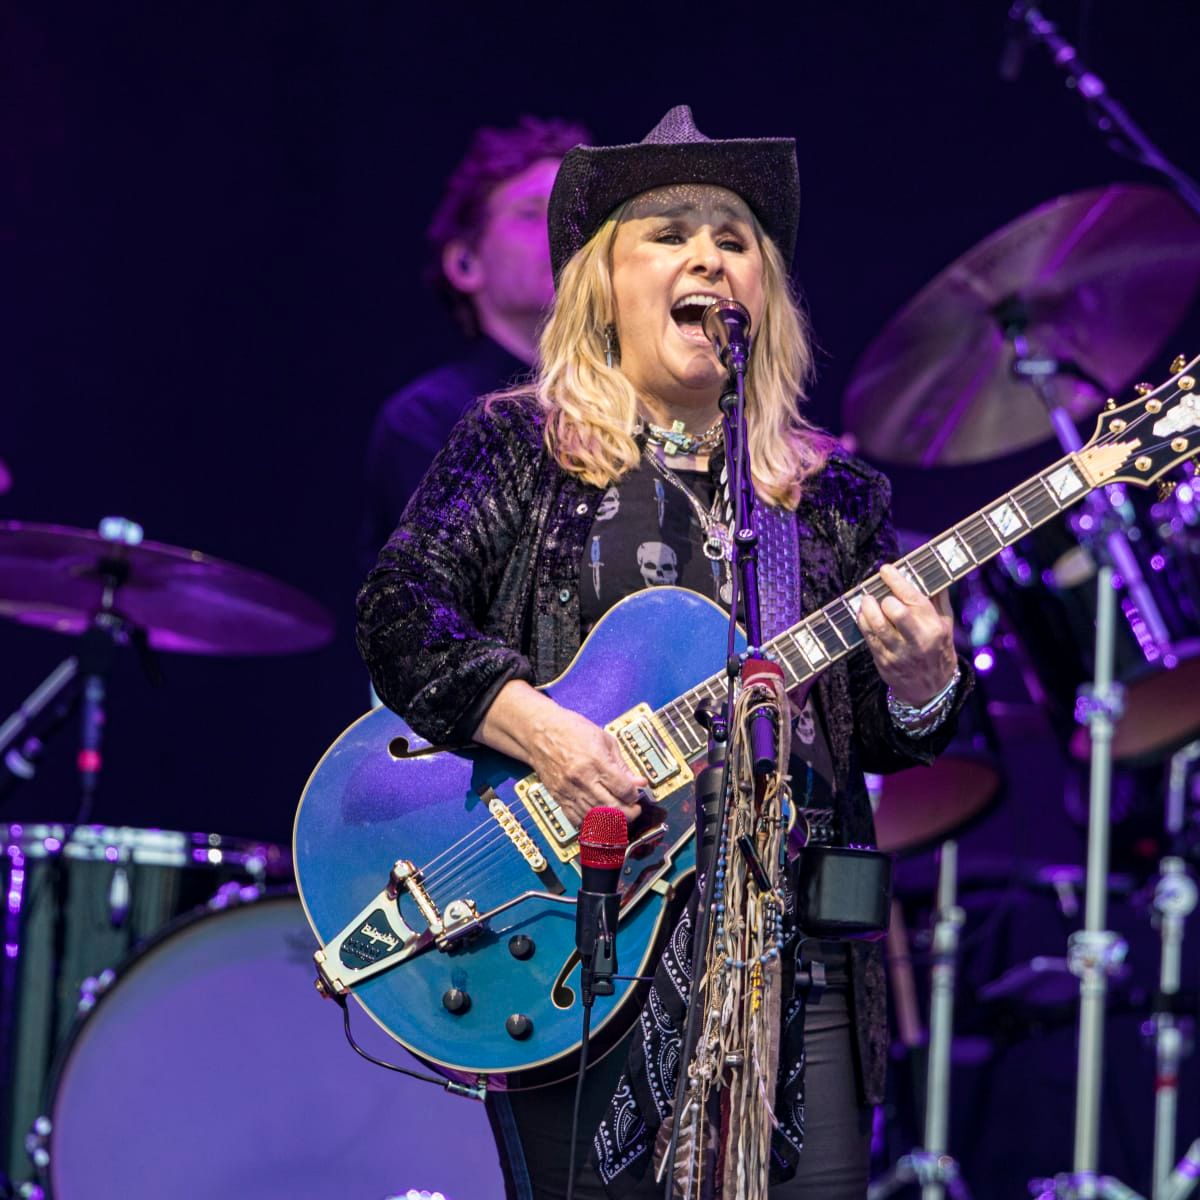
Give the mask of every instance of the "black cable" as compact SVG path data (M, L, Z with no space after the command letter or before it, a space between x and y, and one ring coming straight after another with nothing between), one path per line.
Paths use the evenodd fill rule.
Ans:
M351 1028L348 1004L344 996L334 995L333 998L343 1011L345 1036L353 1050L362 1057L373 1064L424 1082L435 1084L454 1094L482 1100L477 1089L442 1077L423 1074L405 1067L376 1058L360 1046L354 1038Z
M584 1081L587 1065L592 999L584 997L583 1002L582 1038L578 1078L573 1107L570 1141L570 1150L566 1200L573 1200L576 1173L575 1169L579 1118L582 1101Z

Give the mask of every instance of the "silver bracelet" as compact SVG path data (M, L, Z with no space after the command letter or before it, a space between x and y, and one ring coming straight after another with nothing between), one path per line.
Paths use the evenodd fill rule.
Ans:
M894 725L908 735L924 735L932 732L941 725L949 714L954 693L961 677L961 668L956 664L954 673L948 684L923 706L914 706L898 699L889 685L887 692L887 706Z

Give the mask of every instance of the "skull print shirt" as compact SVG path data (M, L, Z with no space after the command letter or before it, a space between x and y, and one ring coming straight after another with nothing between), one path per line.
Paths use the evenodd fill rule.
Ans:
M681 489L643 460L639 466L606 492L597 509L586 542L580 577L581 620L586 634L616 602L642 589L659 586L680 586L701 594L729 610L729 563L704 555L704 533L693 504ZM805 698L792 701L792 750L791 769L794 800L798 807L828 808L832 794L832 763L815 690ZM706 514L712 509L718 484L708 471L671 469Z
M727 577L726 562L709 560L702 551L703 534L692 505L682 491L643 460L639 467L607 490L597 509L586 544L580 582L581 618L585 633L619 600L645 588L667 585L685 587L722 603L721 589ZM677 475L706 512L712 507L716 488L707 471L676 471Z

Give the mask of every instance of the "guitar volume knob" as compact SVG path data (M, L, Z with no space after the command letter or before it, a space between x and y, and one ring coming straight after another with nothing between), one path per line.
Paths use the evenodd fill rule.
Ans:
M461 989L452 987L443 994L442 1002L447 1011L455 1015L461 1015L467 1012L472 1004L469 994Z
M522 1041L527 1039L533 1032L533 1023L531 1018L521 1013L514 1013L508 1017L505 1023L506 1031L515 1040Z
M532 938L524 934L518 934L510 938L508 944L509 951L514 958L521 961L529 960L535 952L535 944Z

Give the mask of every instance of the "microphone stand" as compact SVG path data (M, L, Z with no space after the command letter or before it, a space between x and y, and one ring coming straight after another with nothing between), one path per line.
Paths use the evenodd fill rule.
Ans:
M752 520L754 499L745 416L744 380L748 364L748 345L732 337L718 352L729 378L719 404L722 413L730 489L734 502L733 572L726 668L728 684L721 724L702 720L709 729L709 764L701 778L721 765L721 784L714 803L702 804L697 784L697 870L701 887L691 955L692 989L679 1053L671 1135L660 1179L666 1180L664 1194L670 1199L673 1193L681 1124L690 1088L689 1067L698 1047L701 1008L698 997L711 938L715 872L712 868L712 851L726 821L730 786L729 762L720 743L731 734L735 683L745 678L746 664L767 662L761 651L761 630L757 570L757 539ZM755 776L761 778L773 770L776 761L774 724L767 713L760 711L750 731ZM748 646L744 656L735 653L739 598L742 602ZM714 1171L703 1172L698 1200L711 1200L715 1186ZM707 849L708 863L700 856Z
M1043 45L1050 53L1054 64L1066 74L1068 87L1076 91L1090 107L1095 126L1107 136L1110 148L1162 175L1193 212L1200 216L1200 185L1168 159L1151 141L1120 104L1109 95L1105 83L1082 62L1075 47L1060 36L1055 25L1044 17L1036 7L1022 0L1017 0L1009 10L1009 21L1018 27L1022 35L1034 43Z

